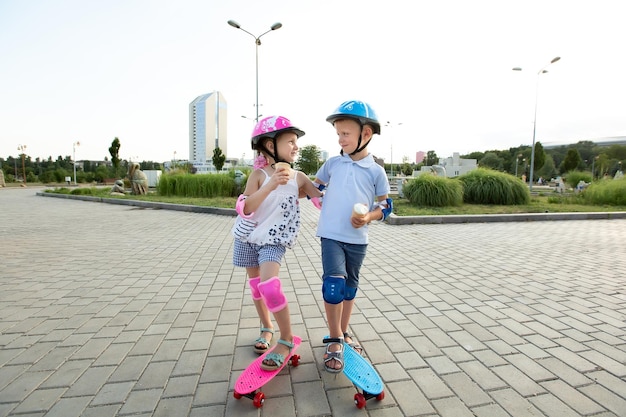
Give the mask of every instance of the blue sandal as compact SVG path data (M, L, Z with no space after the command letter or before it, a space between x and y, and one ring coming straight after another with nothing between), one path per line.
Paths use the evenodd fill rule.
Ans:
M260 328L261 336L255 340L253 347L256 354L262 354L264 353L268 350L271 345L271 340L272 342L274 332L273 329L269 328ZM261 335L265 332L270 333L272 334L272 338L268 341ZM256 345L260 344L264 345L261 348Z
M359 355L363 355L363 348L359 343L355 341L353 336L347 332L343 332L344 340L348 339L352 340L350 342L346 342L346 344L356 351Z
M260 368L267 371L274 371L280 369L285 361L285 356L274 352L271 352L266 355L265 359L261 362ZM277 343L288 347L290 352L294 348L294 344L282 339L278 339ZM268 364L267 361L272 361L274 364Z

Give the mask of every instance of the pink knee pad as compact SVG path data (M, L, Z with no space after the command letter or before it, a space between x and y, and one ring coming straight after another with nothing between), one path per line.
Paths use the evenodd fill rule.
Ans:
M288 302L282 290L281 282L279 277L275 276L266 281L259 283L258 288L269 311L273 312L273 313L281 310L287 306Z
M249 284L251 292L252 298L254 300L258 300L262 299L261 293L259 291L258 286L260 282L260 277L249 278Z

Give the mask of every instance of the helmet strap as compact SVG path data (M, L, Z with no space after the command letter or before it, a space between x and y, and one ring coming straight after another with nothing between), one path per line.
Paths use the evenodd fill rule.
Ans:
M261 150L273 158L274 162L270 165L274 166L275 163L280 162L284 162L279 156L277 152L277 147L276 138L272 138L272 141L275 152L270 152L264 144L259 144L258 146L260 150Z
M356 149L351 153L350 154L350 155L354 155L364 150L369 144L371 140L371 138L365 144L361 146L362 140L363 131L363 127L361 124L361 130L359 136L359 138Z

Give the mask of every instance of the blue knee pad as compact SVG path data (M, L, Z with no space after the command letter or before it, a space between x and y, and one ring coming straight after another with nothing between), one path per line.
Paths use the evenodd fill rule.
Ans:
M323 298L327 303L332 304L338 304L344 301L345 294L345 290L346 286L344 277L330 276L324 279L322 288Z
M352 300L356 297L357 289L359 288L355 287L346 286L345 291L345 300Z

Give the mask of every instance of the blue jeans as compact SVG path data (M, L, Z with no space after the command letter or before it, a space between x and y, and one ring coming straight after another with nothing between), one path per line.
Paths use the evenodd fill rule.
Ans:
M346 280L346 286L354 288L358 288L359 276L359 272L366 254L367 244L350 244L326 238L321 238L321 253L323 268L323 279L329 276L343 276Z

